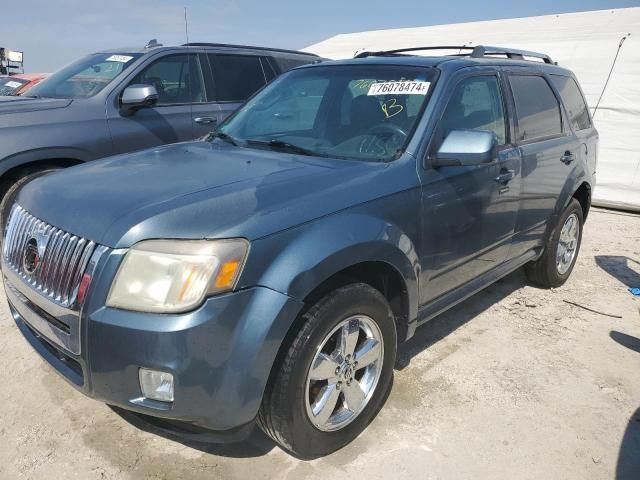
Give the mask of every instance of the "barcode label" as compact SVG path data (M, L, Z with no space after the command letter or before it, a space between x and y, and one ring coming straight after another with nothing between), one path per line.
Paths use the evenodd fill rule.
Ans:
M418 81L389 81L385 82L380 82L372 84L369 89L367 95L373 96L390 94L399 95L426 95L430 86L430 82Z
M132 56L120 55L112 55L105 60L107 61L125 63L129 62L133 57Z

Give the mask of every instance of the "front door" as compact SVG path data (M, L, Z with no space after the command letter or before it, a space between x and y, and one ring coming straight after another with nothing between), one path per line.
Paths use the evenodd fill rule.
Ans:
M153 62L134 77L127 85L145 84L154 86L158 93L158 101L153 108L142 108L130 116L121 116L117 109L108 109L108 124L113 139L114 153L123 153L160 145L195 139L204 135L214 128L219 115L219 107L214 103L208 102L204 84L203 70L197 53L167 55Z
M506 259L517 216L520 191L520 152L510 143L510 131L501 78L496 72L485 74L474 73L460 80L453 88L446 107L440 119L430 151L434 153L451 130L481 130L495 132L498 143L497 155L491 163L473 166L448 166L428 169L423 176L424 233L422 262L423 270L421 301L425 304L501 264Z

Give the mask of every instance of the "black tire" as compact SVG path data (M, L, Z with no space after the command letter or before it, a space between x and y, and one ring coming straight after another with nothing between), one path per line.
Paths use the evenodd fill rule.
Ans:
M55 167L47 167L34 171L25 171L17 177L10 179L0 202L0 223L2 235L3 236L11 209L20 190L29 182L40 176L50 173L59 169Z
M367 284L357 283L342 287L330 293L313 305L301 318L302 325L297 333L284 345L279 359L274 366L257 421L261 429L283 448L299 458L310 459L325 455L337 450L355 439L367 426L383 405L392 382L393 372L397 347L396 328L393 314L389 304L381 293ZM365 315L373 319L380 331L383 342L383 359L379 380L366 406L349 424L336 431L322 431L314 426L306 413L307 376L318 347L329 333L344 320L354 315Z
M581 244L584 219L582 207L576 199L572 199L565 209L560 217L554 230L549 237L543 254L536 262L532 262L525 267L525 271L530 282L537 286L544 288L555 288L564 284L570 276L578 257ZM576 215L578 222L578 233L576 249L571 264L566 272L562 273L558 270L556 263L556 258L559 246L559 240L563 226L567 220L572 215Z

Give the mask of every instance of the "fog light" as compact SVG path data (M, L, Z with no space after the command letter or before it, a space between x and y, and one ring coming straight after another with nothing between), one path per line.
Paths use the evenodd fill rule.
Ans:
M139 368L139 379L142 392L145 397L152 400L167 402L174 402L174 379L172 374L164 372L142 368Z

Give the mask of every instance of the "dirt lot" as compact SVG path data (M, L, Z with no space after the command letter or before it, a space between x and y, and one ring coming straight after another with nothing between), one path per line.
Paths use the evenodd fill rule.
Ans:
M189 444L138 428L108 407L85 397L67 385L31 349L21 337L3 307L0 325L0 479L167 479L354 478L364 480L384 478L601 479L640 479L640 300L627 292L627 286L640 286L640 216L608 211L592 211L578 263L569 282L559 290L546 291L528 287L519 271L426 325L401 351L393 389L382 412L365 433L350 446L326 458L308 462L299 461L282 452L257 431L246 443L228 447ZM620 318L591 312L565 302L571 301Z

